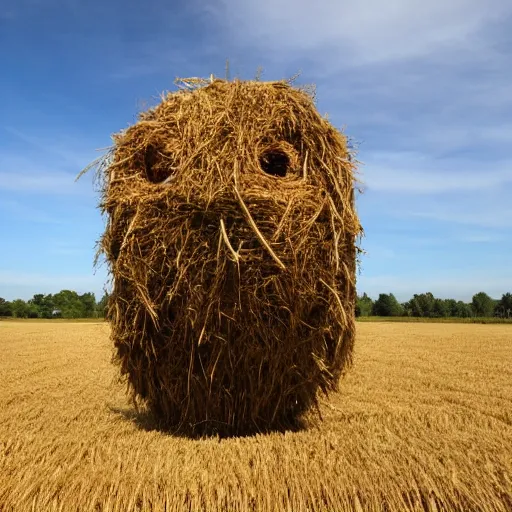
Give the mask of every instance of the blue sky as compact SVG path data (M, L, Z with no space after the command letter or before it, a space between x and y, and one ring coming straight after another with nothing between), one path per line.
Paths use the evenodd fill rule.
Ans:
M90 175L75 183L77 173L111 143L110 135L134 122L138 111L156 102L160 93L173 87L174 77L225 75L225 61L229 58L231 74L251 79L260 65L266 80L287 78L301 70L300 83L316 83L319 110L358 142L364 193L357 201L366 236L362 245L366 251L357 289L372 296L392 292L401 300L422 292L465 300L482 290L497 298L512 288L512 5L509 0L393 0L384 3L377 0L283 0L147 1L144 5L133 0L102 2L98 0L5 0L0 7L0 98L0 297L29 299L34 293L53 293L65 288L101 293L106 279L106 268L93 269L95 244L105 224L96 208L97 198Z

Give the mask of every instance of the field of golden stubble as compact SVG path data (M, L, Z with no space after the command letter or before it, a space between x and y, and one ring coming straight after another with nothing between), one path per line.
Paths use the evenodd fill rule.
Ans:
M110 362L109 328L107 324L40 323L0 321L0 511L249 511L405 511L409 510L512 511L512 326L491 325L358 323L355 366L342 385L342 392L322 405L323 422L303 431L241 438L189 440L157 431L147 416L135 414Z

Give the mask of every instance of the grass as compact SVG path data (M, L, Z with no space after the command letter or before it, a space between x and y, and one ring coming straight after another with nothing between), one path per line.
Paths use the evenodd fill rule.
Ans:
M432 318L428 317L391 317L369 316L362 316L357 318L357 321L362 322L395 322L428 323L453 323L476 324L508 324L512 325L512 318L484 317L472 317L468 318L454 317Z
M417 323L359 323L354 367L343 382L341 392L320 406L324 421L302 431L221 440L216 438L194 440L159 431L151 417L132 409L110 363L111 348L107 323L68 324L63 322L7 322L0 322L0 511L60 511L275 511L461 511L504 512L512 510L512 341L509 326Z

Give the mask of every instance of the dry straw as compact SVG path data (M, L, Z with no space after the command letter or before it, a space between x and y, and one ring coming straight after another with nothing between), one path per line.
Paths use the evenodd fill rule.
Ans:
M108 220L101 246L114 281L109 310L116 360L137 402L145 404L165 426L199 434L215 432L230 435L294 427L317 402L319 393L336 389L341 375L350 363L354 340L356 241L362 230L354 206L354 162L347 148L347 138L320 116L310 95L287 82L229 81L214 79L180 79L179 90L163 97L159 105L140 115L137 123L114 137L114 146L98 168L103 181L102 209Z

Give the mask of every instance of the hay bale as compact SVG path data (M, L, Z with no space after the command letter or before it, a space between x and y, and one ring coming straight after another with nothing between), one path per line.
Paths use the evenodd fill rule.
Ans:
M347 149L346 138L317 113L311 96L285 82L267 82L182 80L182 89L166 95L158 106L140 115L137 123L114 137L113 149L100 168L104 182L101 206L108 220L101 244L114 282L109 309L116 360L136 400L145 404L167 427L202 433L240 434L292 426L317 403L318 393L336 389L341 374L349 366L354 340L356 241L361 229L354 205L354 164Z

